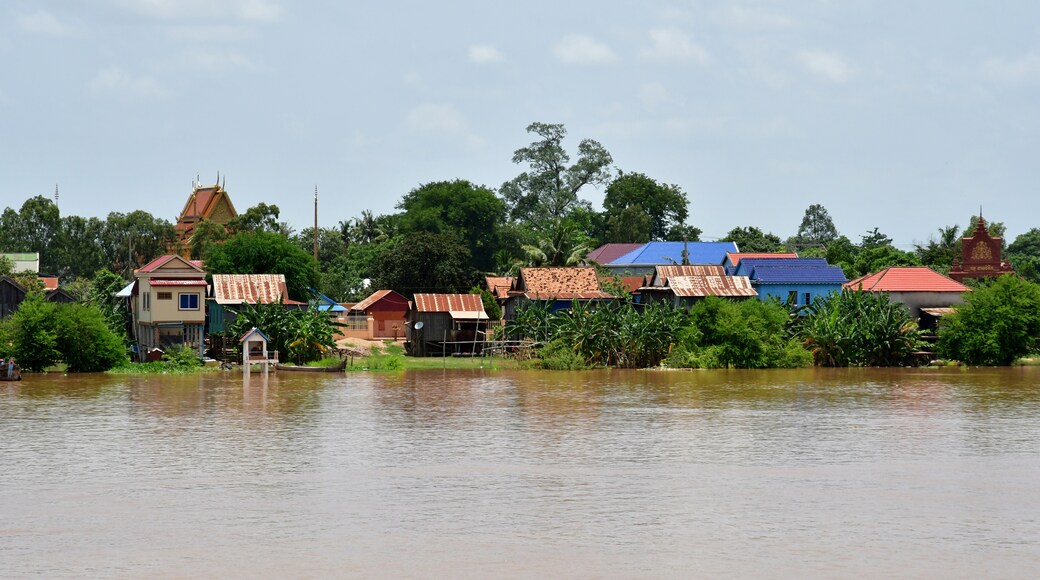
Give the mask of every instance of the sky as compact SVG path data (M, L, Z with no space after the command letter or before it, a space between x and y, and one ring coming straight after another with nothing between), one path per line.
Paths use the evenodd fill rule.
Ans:
M239 212L261 202L277 205L297 231L313 223L313 189L319 188L319 224L330 228L367 210L390 214L404 194L425 183L460 178L496 189L526 168L511 163L513 151L535 140L525 129L532 122L563 123L572 156L582 138L596 139L612 154L617 171L638 172L681 188L691 201L689 223L703 229L703 240L721 237L734 227L755 226L784 237L794 234L808 205L824 204L840 232L855 241L875 226L906 250L948 224L964 227L981 206L987 219L1006 223L1008 240L1040 224L1040 162L1040 4L1034 1L976 2L828 0L674 1L374 2L258 0L4 0L0 16L0 209L58 189L62 215L98 216L141 209L174 222L196 179L211 185L219 174ZM580 194L600 208L604 190L587 186Z

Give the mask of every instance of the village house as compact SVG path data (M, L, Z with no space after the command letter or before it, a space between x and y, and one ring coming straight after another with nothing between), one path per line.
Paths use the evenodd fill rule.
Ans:
M14 279L3 275L0 279L0 319L8 316L14 313L25 298L27 294L27 289Z
M405 326L407 322L409 307L409 302L406 297L393 290L378 290L363 300L350 307L348 311L346 320L356 322L348 322L348 326L343 332L343 336L370 339L396 339L405 337ZM360 330L360 320L364 320L364 330Z
M26 252L20 252L18 253L0 253L0 255L7 259L11 262L12 268L11 272L15 274L26 272L39 272L40 264L40 254L37 252L24 253Z
M522 268L514 282L504 309L504 320L512 320L519 306L526 303L539 302L548 305L550 311L569 309L574 301L597 302L617 300L618 297L603 291L596 270L590 267L557 267L555 268Z
M608 243L602 245L588 254L585 259L586 265L602 265L607 264L627 254L646 245L642 243Z
M939 318L954 311L953 306L965 303L964 294L972 290L963 284L926 267L890 267L848 282L844 287L853 290L888 294L890 301L904 304L909 310L912 318L917 318L922 329L933 330L937 327Z
M155 259L134 272L134 286L131 291L131 297L134 338L137 345L138 358L143 361L153 349L164 350L172 346L185 345L195 350L202 356L205 331L206 309L204 305L207 287L205 273L197 261L190 261L178 255L166 255Z
M834 292L840 292L844 284L848 281L840 267L828 264L826 258L742 258L736 266L735 275L748 277L760 300L778 299L789 306L807 306L819 297L825 297Z
M717 265L722 263L727 253L735 253L739 251L734 242L649 242L607 263L599 263L612 274L625 275L644 275L653 274L657 265Z
M643 297L643 302L648 304L655 301L665 301L676 307L688 307L697 301L707 296L715 296L733 298L750 298L758 295L747 276L732 276L727 274L722 265L692 265L690 266L658 266L648 284L640 289L640 293Z
M207 335L224 333L228 325L234 323L237 318L236 308L244 304L252 305L274 303L281 303L287 308L304 308L307 304L289 299L284 274L213 274L212 279L212 291L207 303L208 316L207 321Z
M434 356L475 355L480 354L487 339L489 321L480 294L415 294L407 326L406 348L412 356Z

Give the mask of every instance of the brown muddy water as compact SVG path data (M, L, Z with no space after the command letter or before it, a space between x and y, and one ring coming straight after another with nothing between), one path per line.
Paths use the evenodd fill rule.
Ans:
M1035 578L1040 572L1040 367L984 370L845 370L563 373L498 371L436 371L328 376L205 375L188 377L32 376L19 383L0 383L0 577L63 577L678 578L756 577Z

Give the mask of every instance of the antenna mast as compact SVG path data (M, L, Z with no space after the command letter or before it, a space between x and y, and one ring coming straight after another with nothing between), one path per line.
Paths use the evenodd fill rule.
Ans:
M315 261L318 262L318 192L317 185L315 185L314 196L314 216L313 239L313 256Z

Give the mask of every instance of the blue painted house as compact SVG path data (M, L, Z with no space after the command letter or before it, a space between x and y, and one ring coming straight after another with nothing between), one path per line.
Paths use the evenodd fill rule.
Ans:
M643 275L655 273L657 266L681 265L721 265L727 253L734 253L739 250L734 242L649 242L606 264L602 264L611 274L622 275Z
M806 306L818 297L823 297L833 292L840 292L847 279L840 267L828 264L825 258L744 258L737 264L735 275L747 276L758 294L760 300L769 300L772 296L791 306Z

